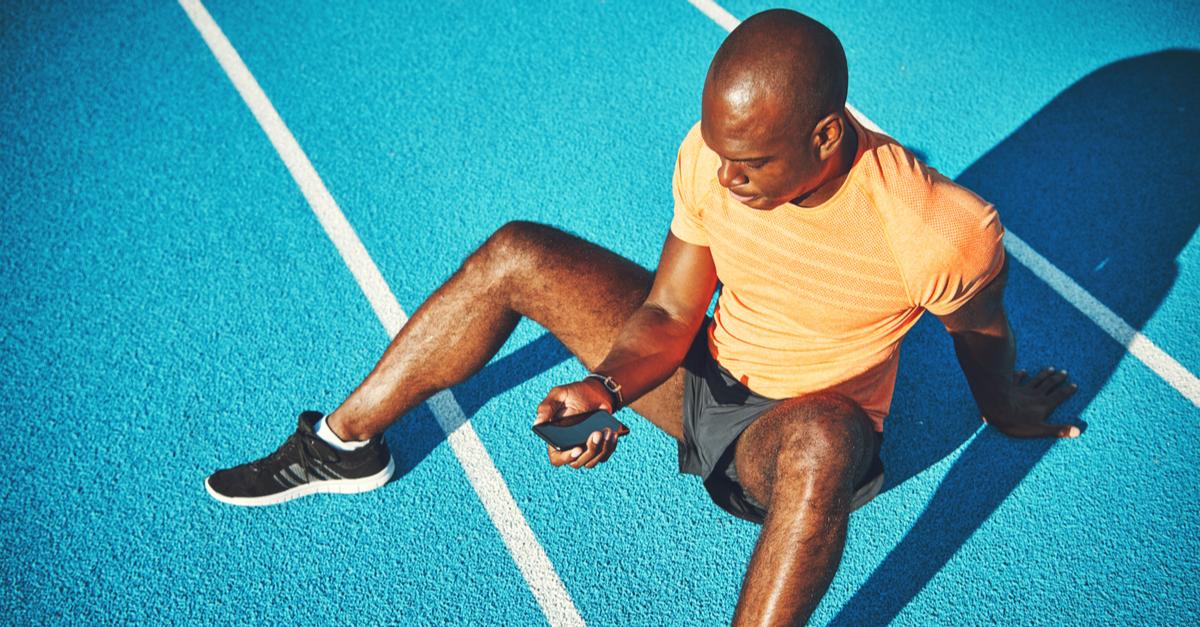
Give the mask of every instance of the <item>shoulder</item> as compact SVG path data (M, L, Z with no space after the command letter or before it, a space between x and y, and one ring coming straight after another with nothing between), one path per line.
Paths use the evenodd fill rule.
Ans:
M710 201L714 186L717 184L716 174L720 159L704 142L700 129L700 122L695 122L681 142L675 167L673 186L677 197L683 197L698 213L702 205Z
M890 138L883 139L869 151L869 175L863 180L886 231L915 303L939 311L947 311L961 303L963 298L993 277L1003 262L1003 227L993 205L924 163L911 152Z
M908 244L950 252L961 251L992 243L1000 226L999 217L993 205L924 163L909 150L889 137L874 134L877 142L868 152L871 176L864 182L883 220L902 237L900 244Z
M681 142L678 152L677 168L686 173L693 182L698 173L708 173L711 177L715 177L715 170L706 166L714 162L719 162L719 157L707 147L701 134L701 127L700 122L696 122L689 130Z
M704 145L701 133L701 121L696 121L689 129L681 143L680 150L682 153L686 148L690 151Z

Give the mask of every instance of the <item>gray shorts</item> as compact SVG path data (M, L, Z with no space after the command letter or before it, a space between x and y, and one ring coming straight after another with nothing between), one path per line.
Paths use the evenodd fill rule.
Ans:
M708 350L707 328L711 321L706 321L697 335L684 362L685 380L683 403L683 426L684 440L678 446L680 472L700 476L709 495L718 506L737 517L760 524L765 520L766 508L747 493L738 480L734 458L737 439L752 422L780 401L761 396L748 389L717 364ZM879 493L883 482L883 468L879 453L883 435L876 432L873 466L856 487L851 509L859 508Z

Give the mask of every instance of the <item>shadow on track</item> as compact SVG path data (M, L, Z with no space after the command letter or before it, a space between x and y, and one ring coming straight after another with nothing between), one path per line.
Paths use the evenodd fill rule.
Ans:
M490 363L473 377L452 389L455 396L468 420L490 399L573 357L569 351L549 333L545 333L507 356ZM392 482L401 477L412 469L446 438L446 433L424 403L397 422L396 426L387 430L385 436L395 458L396 469ZM529 410L531 425L534 410Z
M1200 224L1200 203L1195 194L1200 167L1193 157L1200 142L1200 51L1172 50L1119 61L1097 70L1063 92L960 176L958 181L998 206L1003 223L1132 325L1139 329L1158 307L1178 275L1175 260ZM1055 442L1013 440L987 428L971 441L953 465L914 526L831 621L838 625L884 624L892 621L1029 473ZM884 457L890 488L931 466L966 442L979 428L964 380L955 367L950 342L936 321L925 320L909 337L885 442ZM1123 357L1125 350L1014 261L1007 306L1018 341L1018 366L1032 369L1050 365L1069 368L1081 391L1062 408L1056 422L1088 405Z

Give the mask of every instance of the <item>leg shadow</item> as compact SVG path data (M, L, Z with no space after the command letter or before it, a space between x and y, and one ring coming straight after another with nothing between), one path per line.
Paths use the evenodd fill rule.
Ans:
M453 393L468 420L490 399L574 357L552 334L546 333L503 358L491 362L485 368L462 384L453 388ZM409 472L448 436L429 409L427 403L422 403L385 432L385 438L395 457L396 469L393 481Z
M1155 312L1177 277L1175 260L1200 224L1200 199L1194 194L1200 166L1192 157L1200 139L1200 51L1172 50L1123 60L1103 67L1074 84L963 173L958 181L998 205L1003 223L1137 329ZM1019 441L985 428L970 443L950 469L917 522L833 619L836 625L884 624L892 621L996 509L1054 445L1054 441ZM945 368L954 362L949 342L936 323L923 323L913 334L903 366L896 390L904 390L889 419L884 457L892 487L927 468L966 442L978 429L977 419L945 421L943 415L974 415L968 397L947 397L947 385L965 391L962 375ZM1060 411L1081 411L1101 388L1124 355L1125 350L1023 268L1014 262L1007 307L1018 338L1020 365L1069 367L1082 392Z

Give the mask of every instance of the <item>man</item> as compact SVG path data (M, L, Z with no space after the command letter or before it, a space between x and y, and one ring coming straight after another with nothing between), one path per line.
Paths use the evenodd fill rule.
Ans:
M888 137L864 129L845 109L847 73L843 48L829 29L796 12L776 10L752 16L727 38L712 61L703 91L702 120L683 140L674 175L675 215L655 273L559 230L531 223L510 223L495 233L416 312L362 384L329 417L303 413L296 433L270 457L211 475L205 485L215 498L238 505L268 504L315 492L357 492L380 486L392 475L392 461L380 433L434 393L468 379L491 359L524 315L547 327L591 372L586 379L552 389L537 409L538 424L596 409L616 410L626 404L678 441L681 471L699 475L718 506L763 526L745 577L735 616L737 624L792 624L804 621L820 601L840 562L850 511L878 493L883 477L879 453L883 420L891 400L901 339L926 309L938 316L953 337L957 355L984 420L1017 437L1075 437L1078 428L1045 423L1047 416L1076 389L1063 372L1048 368L1029 380L1014 371L1014 341L1002 304L1006 267L1000 223L992 206L928 168ZM551 464L590 469L613 455L618 435L607 430L593 434L586 446L563 452L548 448ZM705 314L719 281L723 287L711 321Z

